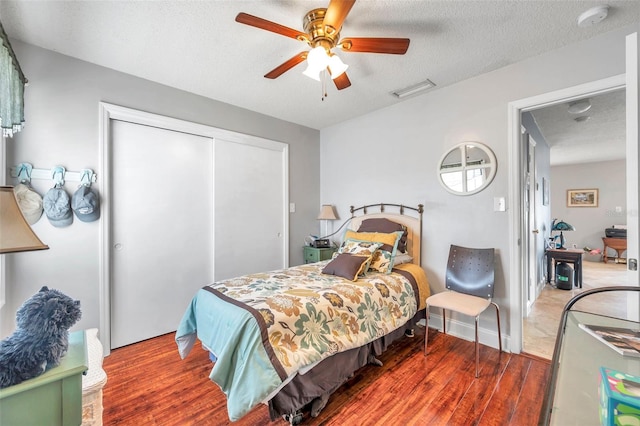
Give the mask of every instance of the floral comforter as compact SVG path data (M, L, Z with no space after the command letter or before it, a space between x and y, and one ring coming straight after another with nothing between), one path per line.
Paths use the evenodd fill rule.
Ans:
M196 336L217 358L210 376L227 395L230 420L237 420L257 404L267 399L290 377L335 353L364 345L402 326L415 315L428 296L429 289L423 269L415 265L401 265L390 274L371 273L355 282L320 273L327 262L319 262L266 273L253 274L215 283L200 290L185 313L175 337L182 357L186 357L194 343Z

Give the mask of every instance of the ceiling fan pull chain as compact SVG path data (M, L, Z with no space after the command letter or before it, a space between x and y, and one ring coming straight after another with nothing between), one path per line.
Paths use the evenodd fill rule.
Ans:
M324 100L327 96L326 86L327 78L327 74L326 70L323 70L321 73L321 85L322 95L321 100L324 101Z

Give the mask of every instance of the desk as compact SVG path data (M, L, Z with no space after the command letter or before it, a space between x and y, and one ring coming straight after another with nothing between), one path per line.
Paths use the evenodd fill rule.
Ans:
M603 253L603 262L607 264L607 248L614 249L617 253L617 259L620 259L621 255L627 248L627 238L612 238L602 237L603 242L604 246Z
M555 261L572 263L574 267L574 285L582 289L582 256L585 251L578 249L549 249L545 252L547 259L547 283L550 283L552 274L555 269ZM554 268L552 270L552 260Z

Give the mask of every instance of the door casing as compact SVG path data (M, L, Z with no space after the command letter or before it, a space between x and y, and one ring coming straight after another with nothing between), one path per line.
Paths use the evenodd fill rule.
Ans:
M553 105L559 103L565 103L586 96L600 94L620 89L625 87L625 73L615 76L515 101L508 104L508 119L509 141L508 145L509 165L509 192L513 207L510 212L509 217L510 251L510 266L511 276L514 282L510 287L510 304L512 308L510 312L509 350L514 353L521 353L523 344L523 313L527 308L527 293L523 291L525 287L516 283L526 283L528 279L528 263L527 248L523 245L527 240L525 233L529 232L526 223L527 212L523 198L524 174L522 163L521 124L521 113L527 111Z

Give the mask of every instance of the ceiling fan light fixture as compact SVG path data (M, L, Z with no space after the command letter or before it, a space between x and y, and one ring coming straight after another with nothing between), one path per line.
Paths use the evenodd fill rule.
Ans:
M321 46L317 46L309 51L307 55L307 67L303 73L305 75L315 80L320 81L320 73L329 66L330 59L325 48Z
M317 81L320 81L320 73L322 70L315 69L309 65L308 65L303 74L308 77Z
M331 54L328 66L330 74L332 79L336 78L343 74L348 68L348 65L344 64L340 58L336 54Z

